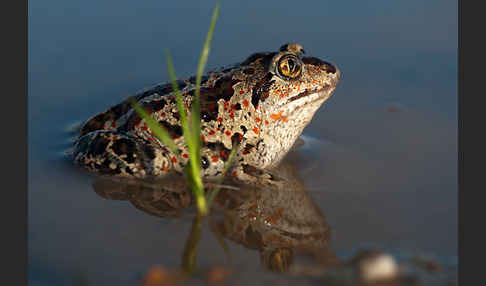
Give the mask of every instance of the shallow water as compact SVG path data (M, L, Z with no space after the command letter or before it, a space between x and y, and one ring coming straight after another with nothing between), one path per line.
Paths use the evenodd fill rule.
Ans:
M331 228L330 249L339 257L344 257L358 247L373 247L425 253L455 265L457 260L457 5L455 1L408 1L398 4L380 0L369 3L356 1L322 2L262 1L222 4L207 68L221 66L240 61L253 52L277 49L283 43L293 41L301 43L308 54L333 62L342 70L342 79L332 98L318 112L304 132L306 144L290 157L305 188ZM147 214L126 201L103 199L93 189L94 178L73 168L62 153L70 147L70 127L141 89L168 78L163 57L164 47L171 50L178 75L184 77L193 74L213 7L211 3L148 1L141 3L130 1L88 1L79 2L51 1L29 1L29 228L29 285L70 285L82 280L92 285L134 285L149 267L155 264L178 268L185 240L191 227L193 212L188 211L175 220ZM239 269L234 283L244 284L245 278L256 274L256 280L282 280L281 276L264 271L258 252L227 239L232 255L232 266ZM204 228L197 261L202 268L226 263L226 256L209 228Z

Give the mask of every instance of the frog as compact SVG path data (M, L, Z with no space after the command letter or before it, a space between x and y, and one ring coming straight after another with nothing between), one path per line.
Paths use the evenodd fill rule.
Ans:
M201 172L204 179L215 179L222 175L231 152L234 148L234 159L227 173L241 181L263 183L279 180L270 171L285 157L319 108L332 96L342 74L335 64L307 55L302 45L295 43L283 44L277 51L256 52L239 63L208 71L201 77L199 98L201 127ZM91 117L83 123L74 144L73 155L75 164L98 174L106 176L141 178L154 178L183 173L190 157L184 136L176 101L174 84L181 93L182 102L189 117L195 95L196 77L192 76L172 83L162 83L144 89L102 112ZM133 106L134 100L141 107L169 133L180 153L179 157L158 138Z

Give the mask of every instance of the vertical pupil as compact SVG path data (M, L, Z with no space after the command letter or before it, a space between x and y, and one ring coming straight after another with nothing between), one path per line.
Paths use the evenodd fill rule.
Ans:
M289 70L291 74L293 72L295 68L295 64L293 60L289 59L288 62Z

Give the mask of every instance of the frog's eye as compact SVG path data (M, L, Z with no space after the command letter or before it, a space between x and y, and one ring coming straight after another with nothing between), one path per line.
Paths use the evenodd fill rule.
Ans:
M285 78L295 79L296 78L301 74L302 66L300 61L296 56L292 55L286 55L281 58L278 62L278 71L281 76Z

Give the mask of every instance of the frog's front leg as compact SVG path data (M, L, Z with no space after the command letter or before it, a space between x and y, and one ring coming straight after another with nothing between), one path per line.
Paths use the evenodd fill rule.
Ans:
M274 172L256 167L247 159L248 155L247 150L249 148L244 149L245 143L233 144L233 148L237 149L232 161L228 162L231 152L223 143L215 142L211 143L205 142L201 151L201 164L204 178L211 180L220 178L223 173L224 168L226 164L230 164L224 177L232 177L238 183L257 185L261 186L270 184L275 185L279 184L283 180Z
M91 171L106 175L136 177L141 178L149 176L162 176L174 171L182 171L183 167L173 153L166 148L139 137L134 136L128 133L105 130L98 130L89 133L81 137L76 141L73 152L75 164L76 163Z
M239 181L245 183L243 184L248 184L260 186L267 186L284 187L285 183L285 179L280 177L270 170L260 169L250 165L246 164L235 165L231 170L232 172L232 176Z

